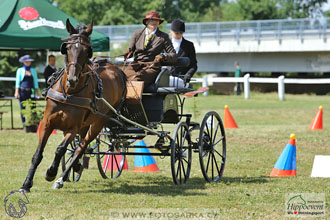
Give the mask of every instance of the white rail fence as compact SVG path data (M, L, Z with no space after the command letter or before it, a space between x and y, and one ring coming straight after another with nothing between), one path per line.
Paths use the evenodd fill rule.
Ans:
M244 83L244 95L245 99L250 99L250 83L273 83L278 84L278 96L280 101L284 101L285 97L285 84L330 84L330 78L308 79L286 78L282 75L277 78L268 78L254 77L250 77L250 74L245 74L244 77L238 77L240 78L232 77L213 77L213 75L206 75L202 78L192 78L191 83L202 83L202 87L208 87L212 83L216 82L217 83ZM15 77L0 77L0 81L15 81ZM38 79L38 83L39 82L45 83L45 79ZM209 94L205 91L204 96L206 96Z
M280 101L283 101L285 98L285 84L330 84L330 78L328 79L324 78L316 79L306 79L290 78L286 78L282 75L277 78L268 78L254 77L250 77L250 74L245 74L244 77L237 78L235 77L214 77L211 75L206 75L202 78L193 78L190 83L202 83L203 88L204 87L208 87L211 83L242 83L244 84L244 95L245 99L249 99L250 97L250 83L273 83L278 84L278 96ZM204 95L204 97L208 95L207 91Z

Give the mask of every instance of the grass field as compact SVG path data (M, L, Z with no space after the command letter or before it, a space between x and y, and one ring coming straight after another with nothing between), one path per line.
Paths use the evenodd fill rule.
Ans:
M207 111L216 110L223 118L224 104L228 106L238 125L238 129L226 130L227 140L227 159L223 177L219 183L206 183L201 173L197 154L193 154L192 170L189 182L185 185L173 185L170 166L170 159L155 158L160 171L156 173L133 173L133 156L128 157L130 171L124 171L120 177L113 181L102 179L97 169L95 159L91 157L90 168L84 171L82 178L78 183L66 183L61 190L51 190L52 184L44 180L44 175L54 156L55 149L63 136L59 133L51 136L46 147L43 160L39 166L35 176L33 189L27 196L30 202L27 206L28 210L23 219L109 219L112 215L114 210L138 210L161 209L168 210L185 208L201 212L205 209L216 211L221 219L285 219L285 193L325 193L327 208L330 200L330 189L329 178L310 178L314 155L330 155L330 96L298 95L287 95L284 102L279 102L276 93L265 94L253 93L251 99L246 101L243 97L229 96L218 96L200 97L186 100L185 113L194 113L194 121L200 122ZM36 134L26 134L21 130L9 130L8 112L4 117L4 124L5 130L0 131L0 196L2 200L13 190L19 189L25 178L30 164L31 158L36 148L38 138ZM297 176L289 178L272 178L268 177L274 165L289 139L291 133L296 133L297 159ZM312 131L307 129L321 104L324 110L323 122L324 130ZM1 204L0 219L10 219ZM15 126L20 125L18 112L15 112ZM326 209L327 216L323 219L329 218L329 208ZM146 139L148 144L152 144L150 139ZM173 131L173 125L169 130ZM18 107L16 102L15 111Z

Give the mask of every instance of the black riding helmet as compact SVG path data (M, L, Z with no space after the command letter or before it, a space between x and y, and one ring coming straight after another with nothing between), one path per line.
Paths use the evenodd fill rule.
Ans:
M181 33L185 32L185 24L183 20L179 19L175 19L172 23L171 26L171 30L175 32L183 32Z

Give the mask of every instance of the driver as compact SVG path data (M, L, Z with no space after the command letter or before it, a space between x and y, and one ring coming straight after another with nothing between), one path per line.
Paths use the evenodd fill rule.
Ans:
M177 62L177 56L176 52L168 35L164 32L160 31L158 27L164 20L160 18L159 12L155 11L149 11L143 20L143 24L147 26L142 30L136 30L133 35L130 41L128 48L125 53L125 57L131 58L134 54L134 61L129 65L127 67L124 72L129 80L138 81L144 81L144 87L148 87L148 85L154 83L157 76L161 69L160 63L165 60L169 62L173 63ZM141 62L150 62L153 61L155 62L151 65L145 64L141 64ZM160 54L165 52L166 56Z

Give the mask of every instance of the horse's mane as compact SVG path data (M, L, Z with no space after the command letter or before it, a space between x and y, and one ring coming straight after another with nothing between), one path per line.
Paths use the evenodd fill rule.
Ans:
M90 36L87 36L87 32L86 34L85 30L87 27L87 26L83 24L78 24L80 25L77 25L75 29L78 31L78 34L82 34L89 38L90 40Z

